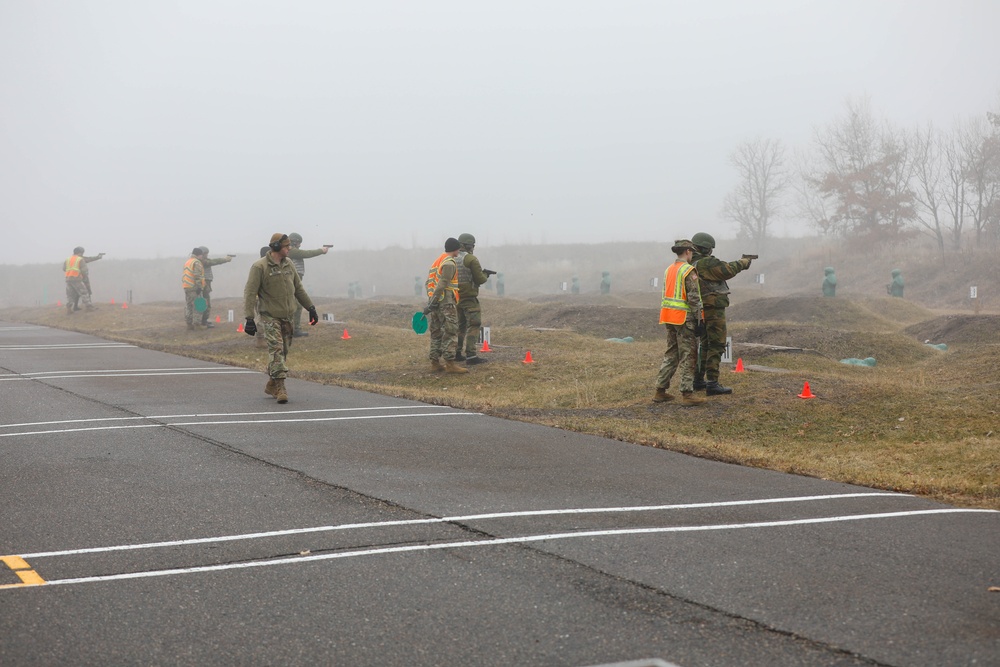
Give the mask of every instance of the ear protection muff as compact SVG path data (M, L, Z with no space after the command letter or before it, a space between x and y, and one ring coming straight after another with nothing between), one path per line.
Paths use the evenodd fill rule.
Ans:
M274 242L269 244L270 249L275 252L279 252L284 244L285 241L288 240L288 236L283 234L280 239Z

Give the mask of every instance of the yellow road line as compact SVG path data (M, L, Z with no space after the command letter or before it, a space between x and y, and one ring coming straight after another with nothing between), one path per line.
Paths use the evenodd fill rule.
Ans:
M20 578L22 583L0 585L0 589L29 586L33 586L42 585L46 583L31 567L24 559L17 555L1 556L0 560L12 570Z

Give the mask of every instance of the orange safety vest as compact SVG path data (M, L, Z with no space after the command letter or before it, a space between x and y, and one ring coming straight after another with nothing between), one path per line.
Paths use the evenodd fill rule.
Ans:
M659 324L683 325L685 321L690 308L687 302L687 296L685 284L685 279L695 268L690 264L679 260L670 266L665 273Z
M204 279L201 280L201 284L196 284L196 275L193 269L194 263L201 261L194 257L190 257L185 263L182 278L182 286L184 290L199 288L204 288Z
M64 262L65 274L65 278L75 278L81 275L80 269L81 265L82 257L77 255L73 255Z
M446 259L450 259L454 260L449 253L445 252L435 260L429 270L428 277L425 285L428 298L431 298L436 290L440 273L440 268ZM446 289L452 291L454 294L456 304L459 300L457 263L456 265L456 272Z

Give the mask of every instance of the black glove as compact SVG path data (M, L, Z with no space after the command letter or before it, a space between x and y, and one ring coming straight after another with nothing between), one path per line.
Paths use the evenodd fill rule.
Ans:
M310 325L315 325L319 321L319 317L316 309L314 306L307 309L309 314L309 321Z
M251 336L255 336L257 332L257 327L255 323L253 318L248 317L244 326L244 331L247 335Z
M706 325L704 320L698 319L695 325L694 331L697 336L702 336L706 334Z

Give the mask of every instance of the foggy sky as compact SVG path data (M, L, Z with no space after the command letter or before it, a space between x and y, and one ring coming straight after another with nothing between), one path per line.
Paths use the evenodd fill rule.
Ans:
M482 246L527 243L669 240L701 230L732 237L736 227L720 218L722 199L736 182L727 157L738 143L758 136L781 139L790 148L809 143L813 129L842 115L846 98L869 95L874 113L907 127L932 121L947 129L955 120L993 108L1000 88L1000 3L990 0L929 1L793 0L691 2L574 0L481 2L476 0L338 2L332 0L0 0L0 227L31 240L7 255L6 263L61 262L77 244L120 258L183 256L195 245L208 245L214 254L255 251L276 231L302 233L306 248L332 242L340 250L440 246L446 237L472 231Z

